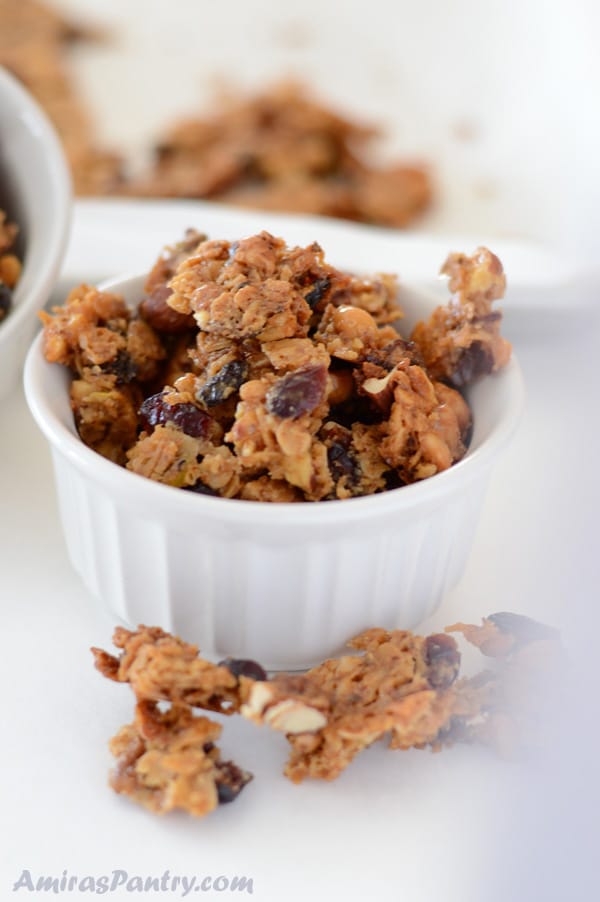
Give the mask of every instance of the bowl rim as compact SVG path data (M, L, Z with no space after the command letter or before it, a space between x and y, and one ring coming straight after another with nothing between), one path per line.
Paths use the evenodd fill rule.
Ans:
M288 527L316 524L349 524L368 519L388 516L418 507L424 510L439 507L448 496L467 486L487 472L499 450L506 444L518 426L524 406L525 394L521 369L513 351L507 365L497 372L485 376L485 380L503 380L507 387L509 402L491 432L480 445L448 469L422 481L376 494L346 499L336 499L321 503L266 502L216 497L188 492L150 480L104 458L87 446L52 408L48 383L44 376L49 367L58 366L45 361L42 350L43 334L39 333L33 341L27 355L24 372L25 395L32 415L54 451L60 452L82 475L110 492L135 503L136 509L151 512L155 518L168 509L180 511L183 520L193 516L243 525ZM126 274L103 281L97 287L101 290L119 291L143 280L147 274ZM425 292L407 283L409 288L426 297Z
M44 149L43 158L48 176L44 202L51 204L53 212L53 224L44 243L43 252L39 259L24 254L22 277L26 273L33 272L32 280L26 293L19 295L19 282L15 289L18 299L0 326L0 344L14 337L33 310L39 307L41 295L50 288L61 266L67 244L72 214L72 181L61 143L54 127L40 105L9 71L0 66L0 96L7 98L14 111L20 110L18 117L24 129L32 133Z

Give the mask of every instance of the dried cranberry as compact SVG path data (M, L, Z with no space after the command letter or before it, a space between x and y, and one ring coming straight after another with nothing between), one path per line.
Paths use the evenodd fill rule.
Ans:
M139 410L139 415L144 429L148 431L159 425L171 423L177 426L186 434L196 438L204 437L208 434L213 421L211 417L191 403L168 404L165 400L165 396L162 392L147 398L142 404Z
M352 482L357 482L360 476L359 468L356 460L347 447L335 440L328 449L327 454L329 467L332 477L336 482L345 476L349 478Z
M234 360L227 363L212 377L205 383L197 393L197 397L205 406L210 407L220 404L236 392L247 378L249 370L247 362L240 360Z
M219 666L225 666L235 677L244 676L259 681L267 681L267 674L260 664L250 659L236 659L229 657L219 662Z
M236 798L247 783L253 779L252 774L246 771L244 771L231 761L220 762L214 762L219 772L216 783L219 803L228 803L232 801Z
M455 640L446 634L434 634L426 638L424 654L425 660L428 667L427 676L428 681L433 688L440 689L448 688L454 681L458 675L460 666L460 655Z
M117 384L125 384L133 381L137 375L137 368L129 353L124 350L119 350L114 360L108 362L102 366L102 371L117 376Z
M294 419L306 413L311 413L324 398L327 379L327 370L325 366L319 365L311 365L286 374L275 382L267 394L266 399L266 407L269 413L284 419Z

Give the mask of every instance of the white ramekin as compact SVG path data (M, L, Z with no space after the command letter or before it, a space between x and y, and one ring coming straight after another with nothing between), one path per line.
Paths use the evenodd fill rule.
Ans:
M71 181L59 141L46 116L28 92L7 72L0 67L0 206L7 202L10 218L19 225L19 246L23 252L23 267L21 277L14 292L12 309L0 325L0 399L10 393L21 379L23 361L38 323L37 312L46 303L62 262L69 230L71 209Z
M411 628L430 615L462 574L471 545L491 469L518 421L523 399L522 378L514 358L502 372L482 379L467 392L474 416L474 432L467 456L449 470L420 483L368 497L317 503L275 504L224 499L190 493L150 481L108 461L84 445L77 436L68 397L69 374L63 367L45 362L39 335L30 349L25 368L26 397L34 417L51 445L63 528L71 561L92 594L122 623L159 625L199 644L205 656L216 659L228 656L254 658L270 669L301 669L340 651L348 639L367 627ZM141 277L105 283L133 304L142 296ZM431 299L411 291L412 317L426 315L433 305Z

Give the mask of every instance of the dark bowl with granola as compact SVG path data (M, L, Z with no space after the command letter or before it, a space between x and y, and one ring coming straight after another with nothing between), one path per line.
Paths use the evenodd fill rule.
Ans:
M53 129L45 115L27 91L10 75L0 67L0 119L2 126L0 133L0 398L12 392L21 374L23 360L36 328L38 310L47 300L61 264L68 234L71 202L70 182L62 151Z
M238 240L213 240L193 231L161 256L149 274L100 286L78 286L62 305L43 315L44 332L30 350L26 373L27 402L52 448L65 535L73 564L94 596L126 624L153 622L195 639L208 656L258 657L273 669L303 667L340 649L347 637L374 622L408 629L429 615L463 571L491 468L517 421L522 396L521 379L508 342L500 335L500 313L491 305L504 293L505 279L500 261L488 249L478 248L472 257L451 253L443 268L452 294L448 303L438 307L429 295L399 287L392 275L356 276L330 265L318 243L296 248L266 232Z

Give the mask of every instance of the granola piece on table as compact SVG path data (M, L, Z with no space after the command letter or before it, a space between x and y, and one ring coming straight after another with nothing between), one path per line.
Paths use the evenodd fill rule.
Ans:
M420 637L405 631L388 632L382 629L371 629L352 640L348 646L363 653L328 660L302 675L278 675L266 684L258 682L250 687L247 700L240 712L249 719L269 725L286 733L291 746L291 754L284 773L296 783L309 776L326 779L335 779L360 751L389 733L391 748L407 748L435 742L440 731L450 718L454 700L452 687L460 667L460 656L455 642L445 634Z
M163 814L176 809L183 810L194 816L202 817L214 810L219 804L233 801L252 777L250 773L241 769L231 761L223 761L215 742L223 731L220 725L203 716L194 715L187 706L172 705L167 712L161 712L156 702L144 700L137 703L134 723L122 727L109 743L110 750L117 760L109 779L110 786L119 794L126 796L154 813Z
M177 706L199 707L203 709L228 714L238 710L245 696L247 677L237 676L227 664L216 665L200 657L198 647L168 633L157 627L140 626L135 632L120 627L114 630L113 643L122 653L117 657L97 648L92 649L97 669L106 677L117 682L129 683L138 700L165 701ZM258 670L259 674L265 679L264 671Z

